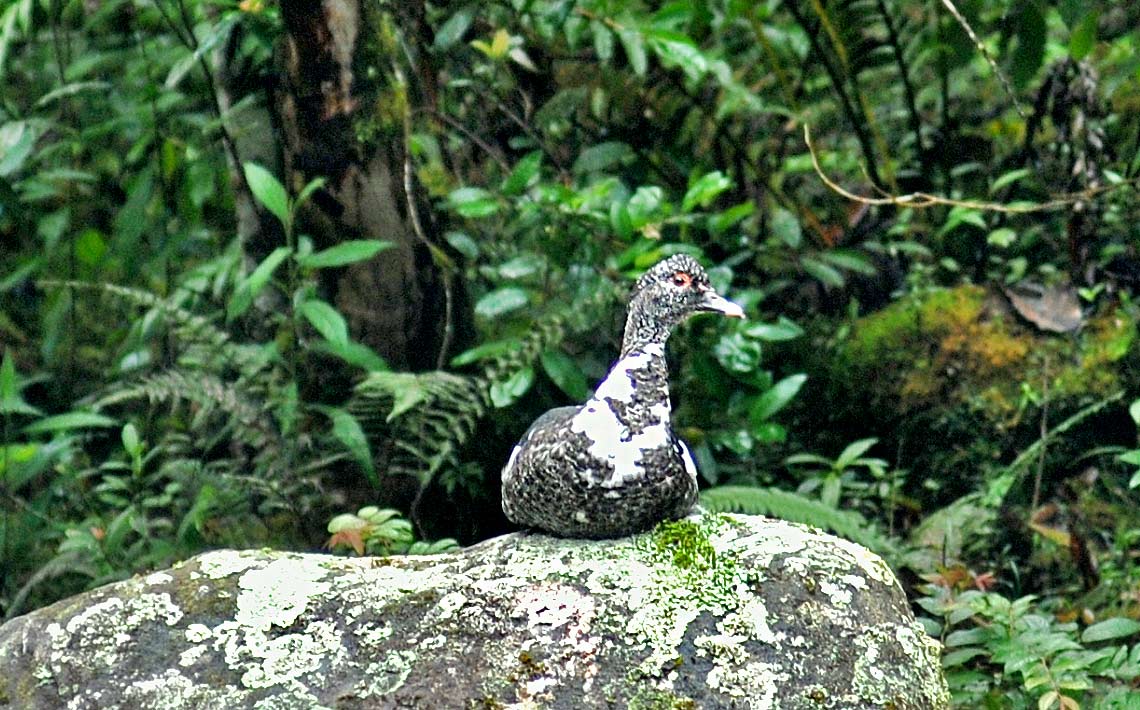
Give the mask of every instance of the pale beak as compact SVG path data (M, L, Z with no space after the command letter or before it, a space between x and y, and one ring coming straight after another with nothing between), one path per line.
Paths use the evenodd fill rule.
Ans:
M715 312L720 313L728 317L732 317L744 319L745 315L743 308L738 304L726 299L710 289L704 292L702 301L698 307L701 311Z

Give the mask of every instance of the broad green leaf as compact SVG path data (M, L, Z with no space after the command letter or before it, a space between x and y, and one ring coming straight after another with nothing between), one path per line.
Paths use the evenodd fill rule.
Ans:
M1086 13L1072 32L1069 43L1069 55L1075 61L1081 61L1091 52L1096 40L1098 14L1095 10Z
M876 270L864 254L851 250L837 249L821 253L820 258L840 268L865 275L872 276L876 274Z
M143 169L131 182L126 201L116 216L114 222L117 249L130 252L137 251L139 240L144 230L148 227L147 208L155 192L156 172L152 164Z
M807 378L807 374L796 374L784 378L757 398L750 411L750 421L754 427L760 425L787 405L798 392Z
M392 242L377 240L350 240L321 251L299 257L298 262L303 268L316 269L342 266L352 263L369 259L378 253L395 246Z
M376 470L368 440L358 420L350 413L340 408L322 407L322 411L327 414L332 422L332 433L335 438L340 441L364 470L370 483L375 487L379 487L380 483Z
M142 443L137 429L133 423L128 423L122 428L120 436L124 449L133 456L139 455L142 450Z
M18 172L34 148L37 136L35 131L30 124L25 121L13 121L0 126L0 178L6 178Z
M259 264L249 276L240 283L227 304L227 320L231 321L245 313L263 288L267 285L275 270L293 253L289 247L278 247Z
M1020 168L1001 174L993 183L990 188L990 193L993 194L1010 184L1017 182L1030 175L1032 171L1027 168Z
M511 196L520 194L535 181L538 176L543 156L542 150L535 150L523 157L515 166L510 174L504 181L501 189L503 194Z
M385 360L371 348L361 343L350 340L342 344L326 340L313 345L314 349L330 353L350 364L369 372L388 371L389 367Z
M640 186L629 200L626 206L627 213L630 224L633 229L639 229L651 221L660 217L665 205L663 190L657 186Z
M838 457L835 462L836 468L842 470L848 467L878 442L878 439L873 437L855 441L848 445Z
M1001 227L990 232L987 236L987 244L1000 248L1007 248L1016 242L1017 236L1016 232L1012 229L1007 227Z
M841 273L833 267L818 260L807 256L800 258L800 263L805 272L814 278L826 285L838 288L842 287L845 283L845 279Z
M476 315L486 319L494 318L527 305L529 299L526 291L517 287L503 287L490 292L479 299L475 306Z
M695 206L707 207L720 194L732 186L732 181L720 171L714 171L704 175L689 188L682 201L682 212L691 212Z
M4 360L0 364L0 413L5 415L20 414L36 416L41 414L40 410L30 405L22 398L16 375L14 362L10 350L5 350Z
M573 165L572 170L575 174L579 175L602 171L621 162L632 155L632 151L626 143L617 141L610 141L597 144L585 149L579 154Z
M614 42L613 32L606 25L599 21L593 20L590 24L595 52L598 59L599 63L605 65L609 63L613 56Z
M284 187L278 179L265 168L255 163L248 162L243 165L244 174L251 191L260 203L274 215L284 225L290 222L290 212L288 196Z
M542 258L534 254L521 254L500 265L496 270L503 279L516 280L532 276L537 273L544 267L545 263Z
M1092 643L1131 636L1140 633L1140 621L1125 617L1114 617L1091 625L1081 633L1081 643Z
M639 30L630 27L633 21L631 16L627 15L622 21L622 28L618 32L618 36L624 50L631 69L640 77L644 77L646 73L648 64L644 36Z
M690 81L699 80L709 69L708 61L692 39L680 33L669 30L653 29L646 33L649 46L655 53L663 65L670 68L675 67L680 67Z
M38 99L35 104L36 108L42 108L56 100L65 97L85 92L105 92L112 89L113 85L104 81L85 81L83 82L75 82L66 84L52 90Z
M530 389L534 379L534 370L530 367L515 372L505 381L495 381L490 388L490 399L495 407L502 408L509 406Z
M478 258L480 251L478 244L466 233L458 231L447 231L444 236L449 245L465 257L473 261Z
M791 340L802 335L804 331L797 324L782 315L776 323L751 323L745 327L744 333L750 337L771 342L779 342Z
M117 421L110 417L92 412L75 411L43 418L24 428L23 433L28 434L63 431L73 429L111 427L117 425Z
M319 177L312 180L302 188L294 203L294 208L304 205L316 191L324 187L327 181L324 177Z
M451 367L460 367L483 360L493 358L515 349L519 346L519 341L515 339L507 339L482 344L458 354L450 362Z
M1129 481L1129 488L1132 489L1140 488L1140 470L1139 470L1133 474Z
M81 232L74 244L74 253L77 260L86 266L95 267L101 263L108 250L107 243L102 233L94 227L89 227Z
M347 324L343 316L327 302L317 299L303 301L298 307L298 312L324 337L335 346L348 346L348 329Z
M121 552L127 535L133 528L136 512L132 506L124 509L117 515L107 527L105 536L102 542L104 547L108 554L116 554Z
M1136 399L1129 405L1129 415L1137 426L1140 426L1140 399Z
M560 350L547 350L542 353L540 358L544 370L554 383L567 395L574 401L584 401L588 395L588 384L585 376L572 357Z
M461 216L469 218L479 218L489 216L496 213L499 209L499 203L491 193L484 189L476 187L462 187L451 192L447 198L451 206Z
M470 27L475 14L475 6L468 6L459 10L440 26L434 37L432 47L439 52L449 49L459 42Z
M739 332L723 335L714 346L713 352L719 363L727 370L734 373L742 374L751 373L759 366L763 352L761 344Z
M771 232L785 244L792 249L798 248L802 242L802 229L799 221L793 213L783 208L777 208L772 211L769 221Z
M755 211L755 203L748 201L736 205L728 209L709 216L708 223L709 231L715 236L721 235L742 220L752 215ZM796 228L800 228L797 223Z

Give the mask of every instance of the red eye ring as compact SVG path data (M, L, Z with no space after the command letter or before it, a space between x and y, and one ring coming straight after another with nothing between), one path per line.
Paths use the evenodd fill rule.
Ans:
M693 277L685 271L677 271L672 276L672 283L678 287L687 287L692 285Z

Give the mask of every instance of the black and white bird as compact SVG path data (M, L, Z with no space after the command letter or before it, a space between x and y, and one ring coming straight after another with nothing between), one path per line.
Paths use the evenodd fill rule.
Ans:
M675 255L661 261L639 278L632 291L620 357L585 405L556 408L540 416L523 435L502 472L502 498L505 515L516 524L565 537L612 538L644 531L662 520L680 518L689 512L697 498L696 467L690 451L672 429L665 344L672 329L691 315L707 311L744 318L743 308L717 294L700 264L689 255Z

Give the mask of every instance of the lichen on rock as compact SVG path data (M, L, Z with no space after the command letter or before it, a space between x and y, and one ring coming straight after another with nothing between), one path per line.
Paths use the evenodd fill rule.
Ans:
M922 634L889 567L863 548L802 526L757 517L715 515L666 523L643 535L612 541L575 541L523 533L497 538L459 552L427 557L356 559L264 551L221 551L201 555L167 571L110 585L11 621L0 629L0 696L16 707L414 707L865 708L941 708L949 705L936 642Z

